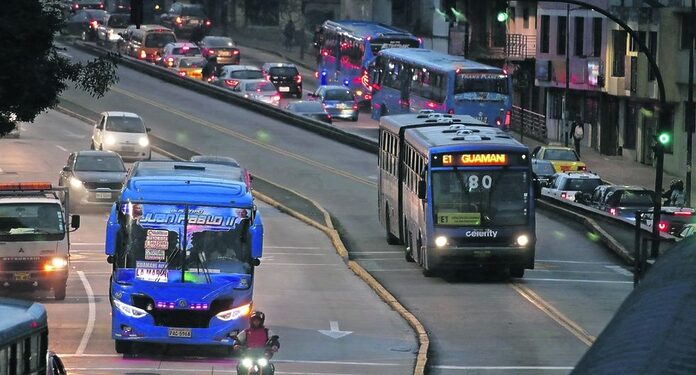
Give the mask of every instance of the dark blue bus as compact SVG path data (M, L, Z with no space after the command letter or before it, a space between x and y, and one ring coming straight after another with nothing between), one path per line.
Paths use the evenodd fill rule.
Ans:
M534 268L535 246L535 203L533 197L532 173L528 148L501 130L468 116L427 113L385 116L380 121L379 144L379 182L378 191L379 219L385 228L388 244L406 244L405 258L409 261L417 261L427 276L443 266L485 265L508 268L512 277L522 277L525 269Z

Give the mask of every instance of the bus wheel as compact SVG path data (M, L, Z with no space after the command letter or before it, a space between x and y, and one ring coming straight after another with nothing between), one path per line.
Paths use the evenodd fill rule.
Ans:
M399 240L399 239L390 232L390 218L388 212L386 215L385 225L386 229L386 235L387 243L390 245L398 245L400 241ZM388 210L388 205L387 208Z
M523 278L525 270L525 268L523 267L510 267L509 272L510 277L519 278Z
M122 354L126 355L131 354L132 347L132 343L128 341L120 340L115 340L115 350L118 354Z
M415 260L412 255L413 249L412 250L413 242L412 235L410 231L408 234L408 245L405 250L405 260L410 263L415 261Z
M62 283L54 286L54 298L57 300L64 300L66 296L66 290L67 286L66 283Z

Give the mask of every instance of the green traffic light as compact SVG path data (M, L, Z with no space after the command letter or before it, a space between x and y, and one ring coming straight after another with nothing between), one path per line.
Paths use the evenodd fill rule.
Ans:
M667 133L662 133L658 136L658 140L661 144L665 145L669 143L671 139L670 135Z
M509 16L508 16L507 12L502 11L497 14L497 21L500 22L505 22L507 21Z

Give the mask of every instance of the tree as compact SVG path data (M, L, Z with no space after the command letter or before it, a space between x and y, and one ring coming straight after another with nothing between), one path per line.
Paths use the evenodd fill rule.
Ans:
M2 51L0 59L0 136L14 129L17 121L32 122L38 114L56 106L60 95L71 83L95 97L102 97L108 90L110 86L118 81L116 73L116 55L109 55L95 59L85 63L71 62L69 58L60 55L58 49L54 44L54 35L61 30L63 23L62 9L58 0L3 0L0 15L0 47Z

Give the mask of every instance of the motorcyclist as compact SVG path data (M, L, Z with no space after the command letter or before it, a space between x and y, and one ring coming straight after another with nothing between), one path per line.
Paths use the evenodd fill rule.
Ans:
M249 322L249 327L241 332L237 336L237 342L234 346L235 350L248 349L253 355L264 355L268 358L272 357L273 353L277 352L280 346L277 336L274 340L270 340L275 336L271 330L265 327L265 314L260 311L255 311L250 315Z
M671 206L680 207L685 204L684 187L683 181L679 179L676 179L671 181L669 189L662 194L662 197L665 198L665 206Z
M202 77L204 81L210 79L214 76L217 76L219 73L220 66L217 61L217 56L210 56L207 61L202 70Z

